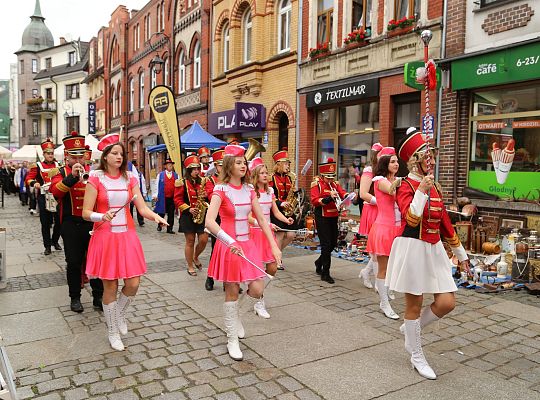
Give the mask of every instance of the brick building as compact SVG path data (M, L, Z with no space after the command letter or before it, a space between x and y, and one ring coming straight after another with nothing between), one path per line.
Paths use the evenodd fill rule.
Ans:
M214 0L212 12L213 17L211 35L212 47L211 113L209 117L209 131L223 139L228 140L234 137L242 141L253 138L266 146L266 151L262 156L268 164L272 166L271 157L276 150L287 147L292 156L296 150L296 107L298 0L278 0L274 1L252 0Z
M538 12L540 1L482 1L474 3L461 0L448 1L448 20L446 42L446 56L441 66L450 71L450 88L442 95L439 180L449 202L462 195L466 186L484 193L512 201L502 203L493 199L475 199L474 203L479 206L480 213L491 226L499 227L501 218L523 221L523 226L539 228L540 208L537 204L511 200L518 199L538 200L540 195L540 44L540 22ZM511 156L513 147L516 154Z
M338 161L338 175L347 190L347 177L349 166L363 166L369 158L371 145L379 140L384 146L397 144L409 126L419 126L425 100L420 91L404 85L404 63L423 61L424 46L417 33L428 28L434 33L429 48L429 58L437 59L441 58L443 1L407 0L344 0L332 1L303 1L302 37L299 91L300 95L300 146L299 165L303 164L308 158L314 158L316 172L317 164L331 157ZM355 31L364 35L364 40L348 42L350 34ZM436 113L436 96L434 91L431 95L431 113ZM329 51L311 51L322 45L327 46ZM306 188L311 176L307 176L300 184ZM402 27L395 26L400 20Z
M105 111L106 111L105 87L104 72L104 56L105 40L107 28L103 27L98 32L97 37L92 38L89 43L88 70L88 74L84 82L87 86L89 102L93 103L92 106L94 110L94 117L93 129L89 129L89 133L97 135L99 137L105 135L106 119Z

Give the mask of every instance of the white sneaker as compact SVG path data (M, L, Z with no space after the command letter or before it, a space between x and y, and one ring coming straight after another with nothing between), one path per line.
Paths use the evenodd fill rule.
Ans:
M366 267L360 271L359 278L361 278L365 287L371 289L373 288L373 285L370 278L370 274L368 268Z
M269 319L270 317L270 315L266 309L265 306L264 300L262 298L254 304L254 310L255 314L265 319Z

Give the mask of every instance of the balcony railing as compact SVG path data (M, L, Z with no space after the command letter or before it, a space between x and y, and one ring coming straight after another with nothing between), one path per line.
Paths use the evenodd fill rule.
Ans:
M45 102L34 104L29 104L28 107L27 112L30 114L39 113L52 112L56 112L56 104L53 100L52 102L44 101Z

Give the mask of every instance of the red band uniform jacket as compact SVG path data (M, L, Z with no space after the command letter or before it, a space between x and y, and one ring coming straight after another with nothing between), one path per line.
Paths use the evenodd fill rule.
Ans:
M344 199L347 194L343 188L336 182L327 183L321 178L316 178L314 182L311 185L311 204L315 209L315 213L320 212L323 217L336 217L340 216L335 203L333 200L324 205L323 199L330 197L331 190L337 190L340 199Z
M53 177L50 191L57 200L59 204L60 220L61 222L67 218L82 219L82 213L86 184L82 183L79 178L72 175L70 166L64 166L59 169L59 173Z

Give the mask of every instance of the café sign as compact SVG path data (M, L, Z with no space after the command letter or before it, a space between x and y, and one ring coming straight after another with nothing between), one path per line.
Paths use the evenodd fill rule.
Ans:
M310 92L307 93L307 107L316 107L345 102L377 96L379 95L378 91L379 87L378 79L370 79L368 80L360 80L356 82Z

